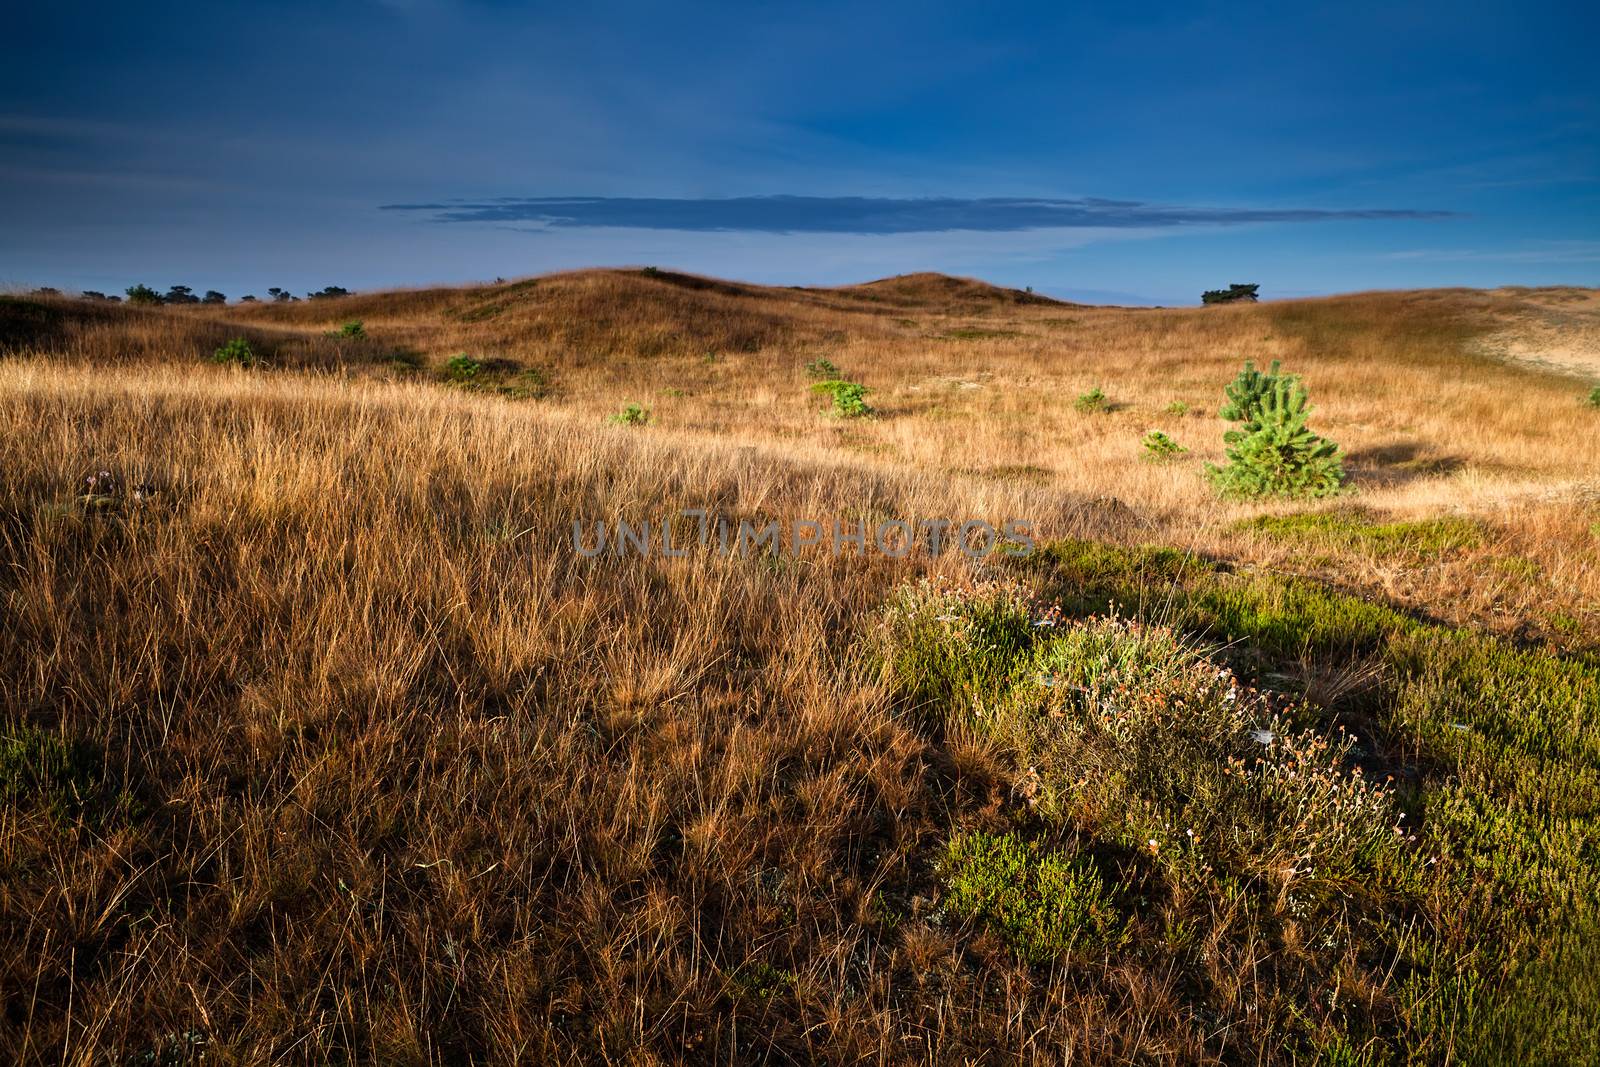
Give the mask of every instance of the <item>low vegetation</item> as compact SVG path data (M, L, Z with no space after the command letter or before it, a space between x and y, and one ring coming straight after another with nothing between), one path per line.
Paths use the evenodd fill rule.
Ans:
M1101 388L1097 386L1078 396L1073 405L1079 413L1088 414L1099 413L1108 410L1110 403L1109 399Z
M212 357L213 362L248 367L254 367L259 363L259 359L247 339L235 337L216 349Z
M1173 459L1189 451L1162 430L1152 430L1145 434L1141 442L1145 451L1145 457L1150 460L1159 462Z
M869 390L859 383L842 380L825 380L813 383L812 390L816 393L827 397L831 403L827 414L841 418L860 418L873 415L875 410L864 401Z
M649 424L651 413L636 402L628 402L621 411L611 416L609 420L613 425L636 426Z

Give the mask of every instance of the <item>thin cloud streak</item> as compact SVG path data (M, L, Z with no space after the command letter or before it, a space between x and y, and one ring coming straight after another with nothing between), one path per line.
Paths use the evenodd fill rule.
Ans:
M1551 241L1537 247L1509 249L1422 249L1398 251L1386 254L1388 259L1446 262L1575 263L1600 262L1600 242L1586 241Z
M504 198L382 205L380 210L416 213L441 223L529 224L528 229L613 228L691 232L821 233L882 235L966 231L1003 233L1078 228L1121 229L1367 220L1411 221L1459 218L1456 212L1412 209L1291 209L1187 207L1095 198L918 198L779 196L690 199L605 197Z

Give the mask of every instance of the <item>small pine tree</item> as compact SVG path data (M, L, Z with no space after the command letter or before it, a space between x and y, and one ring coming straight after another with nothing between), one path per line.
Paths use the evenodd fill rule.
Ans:
M620 412L609 417L608 421L615 425L638 426L647 425L650 421L650 411L635 402L629 402Z
M1265 374L1256 369L1252 361L1247 361L1243 369L1230 384L1224 387L1226 401L1218 413L1221 418L1231 421L1249 423L1259 409L1263 397L1285 376L1281 374L1281 362L1275 360ZM1224 436L1231 442L1233 437Z
M1339 493L1346 478L1338 445L1311 432L1306 424L1310 411L1307 388L1294 376L1281 374L1277 363L1264 375L1249 364L1226 390L1229 402L1222 408L1222 416L1243 425L1226 433L1228 465L1207 467L1214 485L1226 496L1243 497L1277 496L1320 497Z
M812 391L820 395L828 396L832 402L828 414L842 418L854 418L869 417L875 414L875 410L863 399L869 391L863 384L842 380L826 380L812 383Z
M1102 389L1097 386L1076 398L1074 406L1078 412L1088 414L1102 412L1109 410L1109 399Z
M1153 462L1159 462L1173 459L1189 450L1161 430L1152 430L1146 434L1142 440L1146 459Z

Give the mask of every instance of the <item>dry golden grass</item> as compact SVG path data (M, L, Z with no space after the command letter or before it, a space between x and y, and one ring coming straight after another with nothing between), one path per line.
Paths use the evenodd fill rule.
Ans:
M1169 543L1279 569L1314 571L1443 615L1531 633L1549 633L1548 617L1600 634L1600 577L1593 526L1600 517L1600 442L1584 386L1569 377L1478 353L1521 321L1542 291L1381 293L1253 306L1168 310L1089 309L937 275L917 275L838 290L771 289L662 272L586 271L477 288L424 290L223 309L104 310L72 303L42 347L87 364L176 361L185 372L230 335L248 335L279 370L310 367L366 376L428 380L447 359L463 352L504 372L534 367L543 381L540 411L594 425L632 401L651 411L649 436L697 447L716 440L870 470L941 474L982 502L1015 482L1029 482L1048 501L1033 519L1097 509L1123 539ZM1244 360L1281 361L1311 385L1315 428L1344 446L1358 504L1379 519L1412 520L1462 514L1487 524L1486 548L1437 558L1388 560L1345 546L1323 546L1308 558L1305 545L1238 532L1239 522L1285 505L1219 505L1201 474L1205 463L1221 461L1220 387ZM822 357L870 388L876 420L820 419L804 364ZM1141 437L1160 428L1191 450L1178 463L1146 463ZM1073 398L1097 386L1109 395L1112 411L1084 416ZM368 340L346 342L324 336L346 321L362 321ZM1524 560L1485 583L1485 558Z
M1114 1062L1273 1059L1278 1023L1245 1011L1274 981L1246 959L1217 959L1208 1008L1185 991L1191 977L1132 962L1038 972L921 914L930 852L956 820L991 816L1011 786L982 739L928 734L857 667L861 634L892 588L928 571L965 572L960 557L583 558L571 549L573 520L660 519L687 507L761 519L1027 518L1039 536L1178 545L1264 569L1319 573L1379 598L1501 630L1586 644L1600 631L1596 419L1568 381L1472 354L1472 342L1497 321L1491 294L1375 294L1255 307L1139 311L1066 306L934 279L802 292L602 270L501 285L230 309L111 309L45 299L0 315L0 594L0 703L7 725L29 724L88 747L98 814L71 816L8 802L0 826L0 1054L19 1062L339 1062L960 1062L994 1055ZM1317 429L1346 446L1361 507L1384 519L1471 515L1488 531L1480 545L1398 555L1364 542L1308 545L1239 526L1291 506L1217 503L1199 469L1220 456L1219 389L1244 359L1281 360L1311 384ZM544 375L551 395L521 402L440 383L437 372L455 354ZM821 357L871 388L876 420L825 419L803 366ZM205 362L231 336L248 336L269 366L246 372ZM1146 463L1139 438L1157 427L1193 449L1175 463ZM604 419L632 400L652 410L648 427L608 427ZM1072 399L1097 385L1114 410L1080 415ZM111 471L109 500L84 505L84 478ZM891 938L872 919L891 899L908 913ZM1222 918L1230 938L1255 941L1248 918ZM323 336L359 319L366 341ZM1206 1013L1230 1005L1225 1034Z

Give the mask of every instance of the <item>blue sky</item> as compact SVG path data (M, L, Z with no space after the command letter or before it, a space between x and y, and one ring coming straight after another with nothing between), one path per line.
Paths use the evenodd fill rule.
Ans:
M915 270L944 270L1075 298L1193 304L1201 289L1251 280L1269 297L1411 285L1600 284L1600 5L1586 4L1162 5L858 3L545 4L392 0L353 4L19 6L0 38L0 284L119 290L135 282L254 292L474 280L590 265L649 264L780 284L838 283Z

